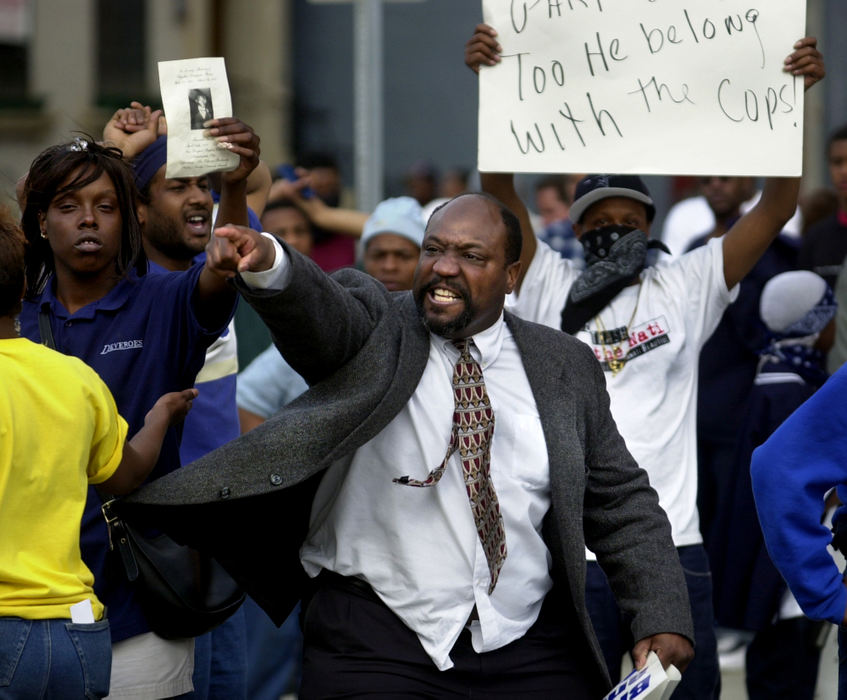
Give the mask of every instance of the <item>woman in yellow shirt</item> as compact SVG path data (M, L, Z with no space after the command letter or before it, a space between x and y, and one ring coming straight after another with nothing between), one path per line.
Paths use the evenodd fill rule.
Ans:
M0 211L0 383L4 389L0 394L0 698L97 698L108 694L111 660L110 636L102 605L93 592L93 577L79 555L80 522L89 484L97 484L105 493L126 494L140 484L156 462L166 428L184 418L197 391L193 389L163 395L146 416L144 427L128 442L126 421L118 414L112 395L97 374L81 361L19 337L17 319L24 290L24 236L7 211Z

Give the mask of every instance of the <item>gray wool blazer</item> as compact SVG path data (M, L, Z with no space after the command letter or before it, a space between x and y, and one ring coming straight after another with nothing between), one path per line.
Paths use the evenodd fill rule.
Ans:
M417 387L428 358L430 335L418 317L410 292L390 294L372 278L350 269L328 277L308 260L291 252L291 281L284 291L251 290L239 282L241 292L267 324L286 360L309 382L311 389L255 430L150 484L121 502L125 517L164 529L176 539L213 554L279 625L305 590L306 579L297 554L306 534L312 498L324 470L378 434L405 405ZM543 536L552 556L555 591L565 593L597 664L597 674L608 684L605 666L585 606L586 544L596 553L622 609L631 614L635 640L660 632L673 632L694 640L686 587L666 516L644 472L634 462L612 420L603 374L590 348L569 335L504 314L515 340L538 408L548 451L552 504L544 523Z

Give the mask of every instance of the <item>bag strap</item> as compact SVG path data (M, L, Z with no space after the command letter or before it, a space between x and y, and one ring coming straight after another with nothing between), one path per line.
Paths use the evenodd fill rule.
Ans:
M56 350L56 346L48 313L42 309L38 314L38 325L42 343L49 348Z
M139 570L132 546L128 531L120 517L115 513L112 507L117 499L111 498L102 502L101 509L107 525L110 550L117 550L119 554L129 582L133 582L139 577ZM98 496L102 497L98 490Z

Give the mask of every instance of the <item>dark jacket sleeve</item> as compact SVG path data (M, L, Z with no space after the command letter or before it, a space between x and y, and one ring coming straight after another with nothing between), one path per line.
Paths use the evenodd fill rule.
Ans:
M291 273L287 287L283 291L251 289L241 280L236 280L236 285L244 298L258 313L271 332L274 343L288 363L311 385L327 377L344 364L362 348L379 318L384 314L390 303L390 295L384 287L371 277L353 269L340 270L332 276L327 275L310 260L286 246Z

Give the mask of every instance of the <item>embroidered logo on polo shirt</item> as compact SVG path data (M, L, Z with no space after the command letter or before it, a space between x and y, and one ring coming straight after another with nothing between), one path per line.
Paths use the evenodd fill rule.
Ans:
M140 339L136 340L132 340L106 344L103 348L100 354L103 355L111 353L111 352L143 348L143 340Z

